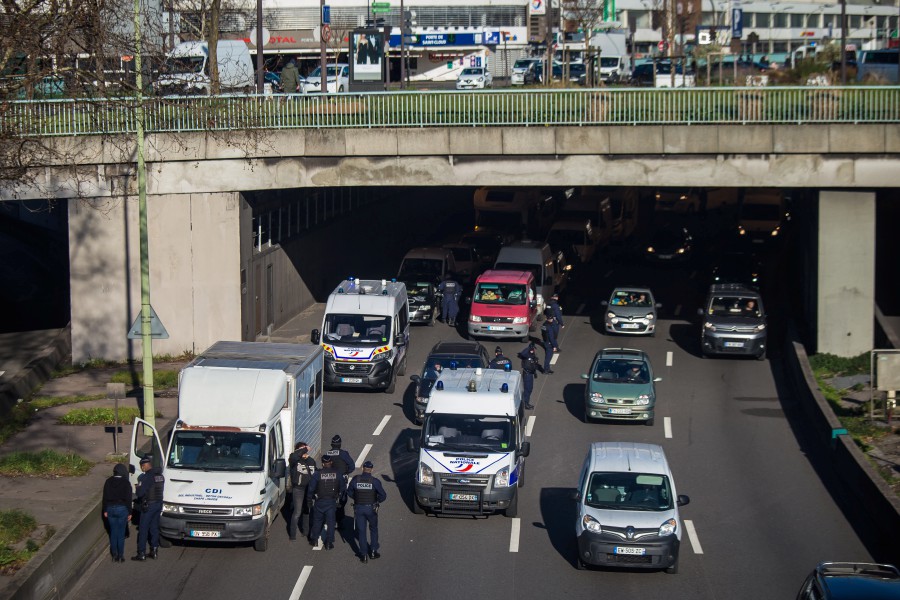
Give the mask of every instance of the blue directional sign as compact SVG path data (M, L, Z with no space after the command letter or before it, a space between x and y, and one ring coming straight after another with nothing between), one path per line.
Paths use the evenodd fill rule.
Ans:
M732 8L732 39L742 39L743 31L743 21L742 16L743 8Z
M330 15L330 5L322 5L322 24L331 24Z

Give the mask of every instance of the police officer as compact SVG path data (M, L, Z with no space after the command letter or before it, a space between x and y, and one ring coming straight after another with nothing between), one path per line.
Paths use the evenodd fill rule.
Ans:
M552 311L548 308L545 312L546 317L544 322L541 326L541 332L545 356L543 370L544 374L552 374L553 372L550 367L554 349L557 343L556 336L557 329Z
M308 487L308 496L313 502L311 531L309 541L310 545L315 546L322 532L323 524L327 525L324 541L325 550L333 549L336 525L336 512L338 499L346 493L346 482L333 466L333 456L325 454L322 458L322 468L316 471L312 477Z
M307 534L304 525L304 515L310 512L306 502L307 488L317 467L315 460L309 454L309 446L304 442L298 442L295 446L295 450L289 457L289 466L292 489L292 511L289 526L289 536L292 541L296 540L299 519L299 530L302 535Z
M150 552L149 557L153 559L158 558L160 517L162 509L165 479L159 467L153 468L151 456L146 456L140 460L140 466L142 473L138 478L136 489L136 497L139 503L140 513L139 530L137 544L137 554L131 558L135 561L145 561L147 557L146 550L149 537Z
M524 393L524 405L526 409L532 409L535 407L530 403L530 399L534 384L534 380L537 376L537 371L542 369L537 360L536 356L534 343L532 342L517 355L522 361L522 370Z
M350 475L356 468L355 461L347 451L341 449L342 441L341 436L336 434L331 441L331 449L324 454L332 457L334 469L341 475L345 490ZM346 492L340 495L337 510L337 518L339 523L343 523L345 515L344 508L347 502Z
M456 326L456 320L459 310L458 301L461 295L462 287L449 273L437 288L441 293L443 298L442 305L442 320L450 326Z
M555 319L557 323L560 328L565 328L561 308L559 304L559 293L553 293L551 297L550 302L548 306L552 312Z
M495 369L499 369L506 370L510 368L512 363L508 358L503 355L501 347L497 346L495 349L495 356L489 363L488 368Z
M379 504L386 500L386 494L380 480L372 475L374 464L370 461L364 461L363 466L363 473L352 478L348 487L348 494L354 500L355 522L359 551L359 558L362 563L367 563L369 559L380 559L378 531L378 517L377 513ZM367 524L372 543L367 540Z

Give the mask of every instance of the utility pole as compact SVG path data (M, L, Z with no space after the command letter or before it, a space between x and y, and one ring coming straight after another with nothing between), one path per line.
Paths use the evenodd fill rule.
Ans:
M327 85L327 70L326 41L323 34L324 30L324 12L325 0L320 0L320 93L324 94L328 94Z
M257 5L256 9L257 17L256 38L255 42L256 48L257 91L260 95L264 94L264 63L263 48L265 41L263 31L263 21L262 0L257 0Z
M841 40L840 57L841 63L840 68L841 86L846 85L846 26L847 22L846 9L846 0L841 0Z
M400 47L401 51L400 58L400 75L401 89L405 89L406 85L406 50L405 41L408 29L409 20L405 9L404 0L400 0L401 28L401 42Z

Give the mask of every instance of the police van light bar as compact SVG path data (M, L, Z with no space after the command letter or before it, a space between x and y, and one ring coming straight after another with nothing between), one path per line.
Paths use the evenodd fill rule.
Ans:
M470 380L468 383L467 387L467 391L470 392L477 392L477 386L475 380Z
M511 363L508 363L504 365L504 369L506 372L510 372L512 367Z
M435 389L439 391L443 391L444 387L444 385L443 381L438 381L435 386Z
M450 369L452 370L456 370L457 368L457 362L455 361L451 361L450 364Z
M508 385L507 383L503 383L500 388L500 391L503 393L508 393L509 389Z

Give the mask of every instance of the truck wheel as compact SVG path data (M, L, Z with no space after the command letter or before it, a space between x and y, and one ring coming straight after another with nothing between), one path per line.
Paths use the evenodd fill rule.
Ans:
M412 500L412 505L413 513L419 515L424 514L425 512L424 508L420 505L417 499L414 496Z
M509 518L513 518L517 516L518 510L517 506L518 502L518 491L513 496L508 507L505 511L505 516Z
M399 366L397 372L397 376L404 376L406 371L407 361L407 355L404 355L404 359L403 360Z
M165 548L170 548L172 545L172 541L164 536L160 535L159 539L159 543L160 547Z
M268 547L268 542L270 527L267 523L263 536L254 541L254 550L258 552L265 552Z
M396 386L396 373L392 373L390 382L386 389L385 388L385 393L389 394L393 394L395 390Z
M520 471L519 477L517 483L517 487L522 489L525 485L525 474L524 463Z

